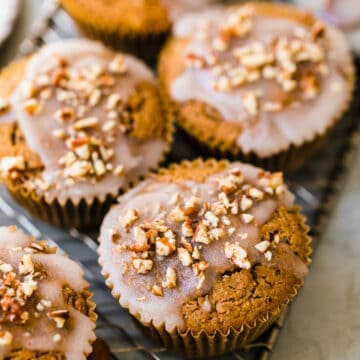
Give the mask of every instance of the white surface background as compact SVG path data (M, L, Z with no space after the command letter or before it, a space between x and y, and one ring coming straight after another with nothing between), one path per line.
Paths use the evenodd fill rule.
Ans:
M292 308L273 355L273 360L353 360L360 359L360 148L354 159L352 166L338 202L335 208L329 225L314 256L311 271L304 288L300 293ZM41 0L23 0L21 15L17 24L15 33L0 51L0 66L8 63L16 54L18 44L28 32L31 23L41 11Z

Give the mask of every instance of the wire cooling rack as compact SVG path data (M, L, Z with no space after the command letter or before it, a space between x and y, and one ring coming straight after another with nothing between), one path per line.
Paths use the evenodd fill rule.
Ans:
M97 324L97 336L105 341L112 353L107 355L103 350L104 346L98 348L100 354L92 358L96 360L119 359L126 360L140 359L181 360L179 356L170 353L142 335L138 330L126 311L122 310L105 285L97 261L97 252L96 233L80 233L76 230L64 231L42 223L31 218L12 201L4 189L0 187L0 225L9 225L14 224L36 237L52 239L60 249L82 265L87 279L90 283L93 291L99 317ZM311 163L286 179L297 198L297 202L302 206L311 227L315 249L320 237L336 196L341 188L342 181L351 162L353 150L360 139L359 125L360 115L360 101L354 101L349 112L337 126L321 151L313 159ZM58 5L56 1L48 0L45 4L44 15L38 22L20 48L20 55L26 55L32 52L42 45L57 40L79 36L72 21ZM236 359L241 360L269 360L274 345L279 335L288 309L273 326L259 339L247 348L216 358L220 360ZM178 135L172 150L168 158L168 162L196 158L196 149L192 148ZM360 100L360 83L356 90L355 98ZM359 73L360 65L357 60L357 68Z

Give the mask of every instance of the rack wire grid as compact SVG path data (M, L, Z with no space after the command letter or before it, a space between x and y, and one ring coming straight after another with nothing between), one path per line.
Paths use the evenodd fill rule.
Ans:
M65 253L83 266L86 278L90 282L98 312L97 334L100 346L91 358L97 360L116 359L129 360L134 359L181 360L180 356L171 353L143 335L137 328L126 311L121 309L118 303L111 295L102 278L97 260L97 232L80 233L76 230L65 231L45 224L33 219L12 201L5 189L0 188L0 225L4 226L14 224L36 237L50 239ZM338 124L321 150L312 161L296 173L288 177L287 181L297 198L297 203L301 205L311 227L315 249L330 213L346 173L351 163L352 155L360 138L359 124L360 114L360 102L354 100L350 110ZM36 23L28 38L21 44L19 55L28 55L44 44L57 40L79 36L72 21L56 2L48 0L45 4L42 18ZM221 360L235 359L242 360L269 360L273 349L286 317L287 309L273 326L258 340L246 348L217 358ZM178 134L167 162L196 158L196 150L190 147ZM360 99L360 84L357 85L354 99ZM360 73L360 62L355 58L358 73ZM104 352L104 348L109 348L111 353Z

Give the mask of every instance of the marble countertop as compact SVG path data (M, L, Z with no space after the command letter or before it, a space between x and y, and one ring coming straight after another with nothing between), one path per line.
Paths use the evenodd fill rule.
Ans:
M334 208L330 221L313 258L313 265L304 287L292 307L283 330L274 351L272 359L277 360L354 360L360 358L360 214L360 146L354 157L351 167L339 198ZM15 33L0 51L0 66L6 65L16 54L18 45L28 32L31 24L38 15L41 9L42 0L23 0L21 15L16 26Z
M321 241L313 257L313 262L310 273L301 292L292 306L284 328L275 349L273 357L274 360L354 360L360 358L360 235L360 149L359 146L345 183L326 230L322 236Z

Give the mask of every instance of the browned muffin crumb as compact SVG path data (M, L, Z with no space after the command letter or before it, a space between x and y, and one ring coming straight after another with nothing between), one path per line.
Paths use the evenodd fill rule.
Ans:
M272 219L265 224L260 229L260 237L261 239L276 243L285 242L290 247L291 251L297 255L303 262L308 263L311 252L304 252L304 241L304 236L309 230L308 226L304 224L303 217L299 212L297 206L292 209L287 209L283 207L279 207L275 212Z
M252 326L255 320L265 317L269 313L276 312L280 306L285 305L294 289L300 287L302 283L290 269L263 265L255 265L250 270L244 269L238 269L231 273L227 273L219 280L215 284L209 294L189 301L182 306L182 314L187 328L194 333L198 333L203 330L211 334L218 329L224 333L228 332L231 327L238 330L245 324ZM271 246L272 256L280 260L288 255L290 251L284 251L288 248L295 252L303 261L307 262L309 254L302 217L296 208L289 210L283 207L279 207L270 220L260 228L261 239L272 239ZM278 233L279 239L273 236Z
M75 1L71 0L62 0L61 2L65 9L73 16L75 20L83 24L90 26L108 34L117 34L120 36L137 33L144 34L150 33L155 34L164 32L170 30L170 21L168 17L166 9L162 6L160 0L136 2L129 2L120 0L114 1L97 1L79 0Z
M191 162L189 161L183 161L180 166L176 165L178 164L172 165L167 169L162 168L156 176L156 179L163 182L173 182L187 180L192 180L200 182L204 182L209 175L215 174L223 170L227 167L228 163L225 161L221 161L215 162L212 160L202 161L200 158Z
M135 92L128 100L125 106L125 110L130 116L124 121L128 128L128 132L129 136L142 140L146 140L152 138L161 138L165 139L166 133L164 127L165 121L163 121L163 115L161 111L162 105L161 105L159 96L156 89L151 85L147 83L142 83L137 87Z
M236 143L237 138L241 132L242 127L240 123L230 122L226 122L223 118L219 111L210 105L197 100L191 100L186 102L179 107L179 116L186 118L197 118L197 123L202 124L204 130L207 133L217 134L217 137L222 138L226 138L228 143L226 146L234 149L237 147Z
M33 351L21 349L17 350L14 350L10 355L5 358L5 360L65 360L66 358L65 356L61 351L51 352Z
M88 316L89 315L89 311L87 303L87 300L88 296L84 293L76 293L69 285L65 285L63 288L63 295L66 303L71 305L76 309L83 313L83 314Z
M28 58L24 58L15 61L1 71L0 72L0 98L7 99L13 92L19 83L22 79L28 60Z

